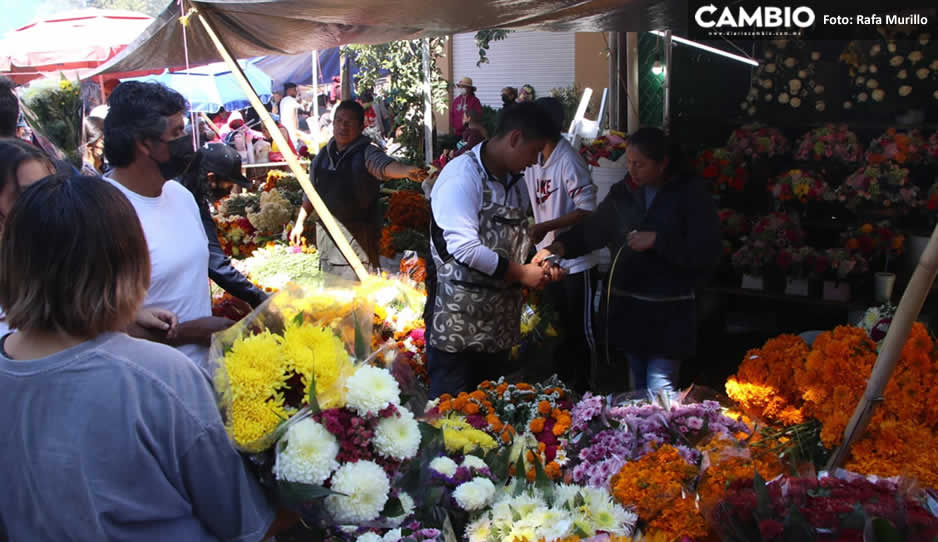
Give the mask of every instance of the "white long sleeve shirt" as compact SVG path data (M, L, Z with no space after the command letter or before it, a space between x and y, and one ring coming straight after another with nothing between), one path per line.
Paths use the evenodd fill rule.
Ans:
M483 200L483 183L488 183L494 203L526 210L531 206L523 179L515 178L500 180L489 174L486 180L473 160L481 164L481 151L486 141L447 164L434 184L431 194L431 208L435 222L442 231L447 251L458 261L469 267L493 277L499 267L499 255L482 243L479 233L479 217Z

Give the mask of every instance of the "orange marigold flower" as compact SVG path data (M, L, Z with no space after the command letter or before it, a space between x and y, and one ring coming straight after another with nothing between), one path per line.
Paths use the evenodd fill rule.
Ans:
M534 454L531 450L527 450L525 453L525 457L527 462L529 463L533 463L535 458Z
M530 384L521 382L523 383L520 383L516 384L516 389L525 391L529 391L533 390L533 388Z
M485 392L480 390L475 390L469 394L469 397L474 400L481 403L481 402L485 400L486 398Z
M503 382L496 387L496 391L497 395L501 396L507 390L508 384Z
M453 409L462 412L468 402L466 397L460 394L460 396L452 400L452 405Z
M532 467L527 471L526 476L527 480L530 482L534 482L536 478L536 472L534 468Z
M438 404L438 409L441 414L448 412L452 409L452 403L450 399L440 401L439 406Z
M538 452L540 453L544 453L546 449L546 444L543 442L539 442L538 445Z
M453 399L452 395L448 394L449 393L445 393L440 396L440 400L443 401L448 401Z
M538 403L538 411L540 415L546 416L551 412L552 408L551 403L545 400L543 400Z
M554 461L552 461L547 464L545 468L545 472L548 477L553 480L559 479L562 473L560 465Z
M546 419L538 417L532 420L529 425L531 432L536 434L541 433L544 429Z
M492 388L493 387L493 383L488 380L484 380L478 387L483 390L487 390Z
M511 434L508 430L507 427L501 434L501 439L504 444L510 444L511 442Z
M500 432L503 426L502 422L498 418L498 417L493 414L489 414L486 418L486 420L489 425L494 432Z
M475 403L470 401L464 406L463 412L468 415L474 415L479 413L479 406Z

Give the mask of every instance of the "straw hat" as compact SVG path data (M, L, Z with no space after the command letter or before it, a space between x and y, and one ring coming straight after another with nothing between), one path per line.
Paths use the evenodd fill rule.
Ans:
M457 87L470 88L473 90L476 90L476 88L473 84L473 80L469 77L464 77L460 79L456 85Z

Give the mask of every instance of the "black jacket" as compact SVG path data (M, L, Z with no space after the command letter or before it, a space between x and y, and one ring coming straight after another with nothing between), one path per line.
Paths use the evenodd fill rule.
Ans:
M660 356L678 359L693 357L696 349L696 312L693 297L696 286L707 279L718 263L721 250L721 234L717 210L711 195L700 180L683 177L676 177L661 187L650 207L646 211L644 188L633 188L626 180L616 184L594 213L574 228L557 238L565 247L565 257L574 258L604 247L609 247L613 260L610 278L612 291L603 291L603 301L610 300L607 309L609 342L618 349L639 356ZM630 250L626 242L628 233L634 230L656 232L656 242L650 250L638 253Z
M248 303L255 308L268 298L266 294L252 283L231 265L230 259L224 252L219 241L216 226L210 212L204 185L204 180L201 176L189 175L180 179L183 185L193 194L199 207L200 217L208 239L209 255L209 278L230 294Z

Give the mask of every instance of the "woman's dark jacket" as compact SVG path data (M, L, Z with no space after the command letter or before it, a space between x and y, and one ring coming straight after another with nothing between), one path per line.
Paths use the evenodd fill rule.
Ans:
M721 252L721 231L716 207L711 194L700 179L676 176L662 186L647 211L645 207L645 189L631 184L628 178L616 184L594 213L578 225L557 238L564 246L566 258L574 258L604 247L609 247L613 262L610 278L612 288L608 310L608 338L613 349L640 356L658 356L681 360L694 356L696 349L696 304L693 297L696 288L717 266ZM644 252L633 252L627 245L627 234L633 230L657 232L654 247ZM603 299L604 304L610 291L604 288Z

